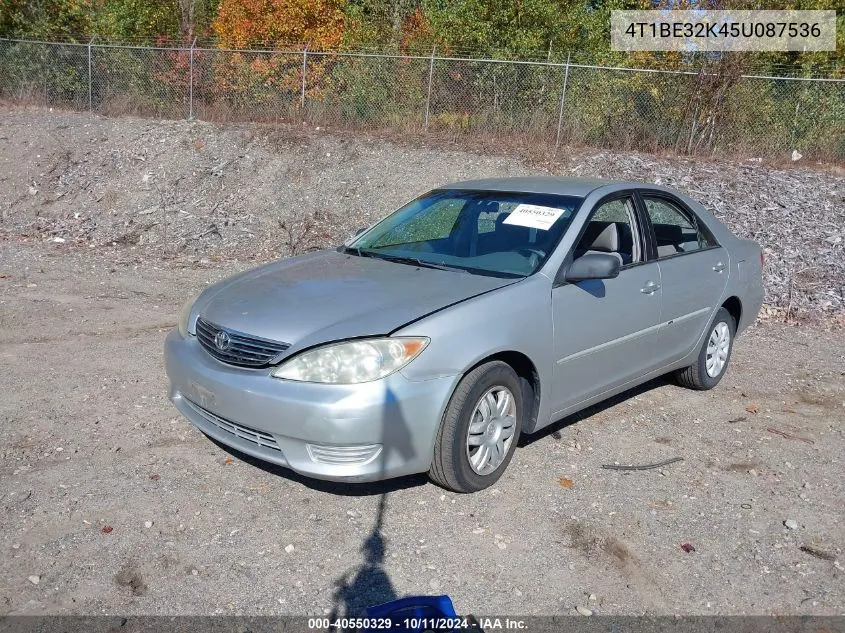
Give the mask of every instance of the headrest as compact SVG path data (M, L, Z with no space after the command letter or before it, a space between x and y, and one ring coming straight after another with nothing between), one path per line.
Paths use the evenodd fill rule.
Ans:
M478 209L480 213L490 213L495 214L500 211L500 203L495 200L485 200L475 203L478 205Z
M615 223L611 223L603 230L599 234L593 241L590 246L590 250L595 250L611 252L615 252L619 250L619 240L618 229Z

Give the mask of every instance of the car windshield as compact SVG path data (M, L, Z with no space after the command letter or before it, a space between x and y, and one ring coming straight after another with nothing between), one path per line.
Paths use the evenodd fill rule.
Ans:
M344 251L361 256L376 257L415 265L468 271L472 273L506 277L525 277L535 272L552 252L569 224L582 199L570 196L524 193L459 190L435 190L409 203L346 244Z

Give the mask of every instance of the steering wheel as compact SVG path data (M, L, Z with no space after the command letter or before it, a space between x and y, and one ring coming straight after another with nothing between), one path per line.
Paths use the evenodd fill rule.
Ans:
M517 253L525 255L527 254L531 267L535 268L540 261L545 257L545 252L537 249L529 248L522 248L516 250Z

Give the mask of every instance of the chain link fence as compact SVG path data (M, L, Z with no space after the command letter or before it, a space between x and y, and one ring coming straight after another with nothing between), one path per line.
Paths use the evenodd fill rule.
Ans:
M210 121L307 121L316 124L363 128L387 128L409 133L432 132L556 148L563 144L619 149L717 155L788 156L794 149L812 160L845 161L845 79L812 79L747 75L727 76L710 73L603 67L585 64L489 60L429 56L315 51L265 51L186 47L157 48L100 44L95 39L86 45L0 39L0 99L115 115L126 114L163 118L197 118Z

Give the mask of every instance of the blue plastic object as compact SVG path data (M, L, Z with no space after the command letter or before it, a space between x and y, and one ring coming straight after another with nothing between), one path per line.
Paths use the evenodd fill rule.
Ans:
M446 595L438 596L410 596L372 607L366 609L367 617L373 619L390 619L393 627L387 630L399 633L421 633L425 631L456 631L460 629L451 626L458 618L451 599ZM450 628L435 628L438 621L442 624L448 624ZM385 629L368 628L364 631L384 631Z

